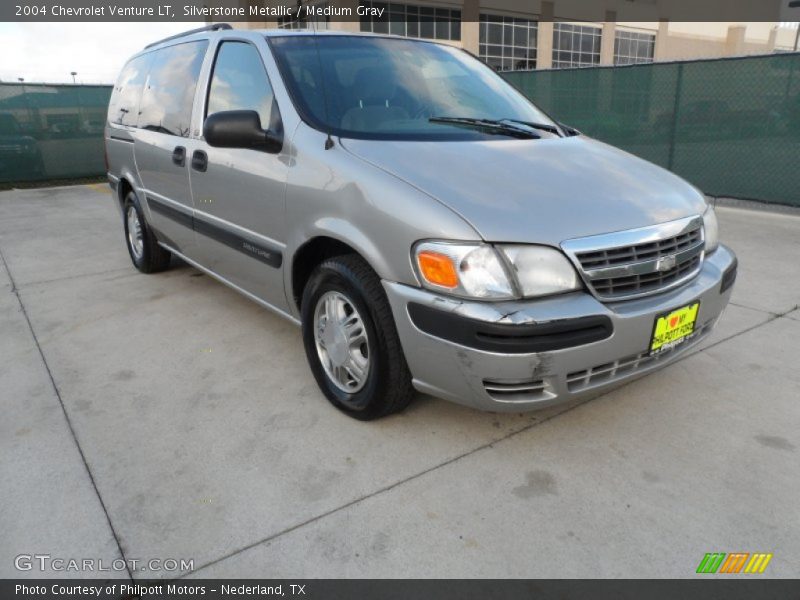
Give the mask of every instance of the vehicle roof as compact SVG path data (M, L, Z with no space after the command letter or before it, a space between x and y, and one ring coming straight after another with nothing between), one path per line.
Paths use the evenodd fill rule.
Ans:
M351 36L392 38L412 41L427 42L436 42L432 40L426 40L382 33L304 29L300 30L286 29L265 29L222 29L214 31L200 31L188 33L184 35L179 34L147 45L141 52L194 40L233 37L252 37L256 36L267 37L284 37L321 36L346 37Z

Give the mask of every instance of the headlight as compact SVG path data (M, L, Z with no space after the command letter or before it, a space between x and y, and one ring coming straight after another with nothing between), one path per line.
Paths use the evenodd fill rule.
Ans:
M495 247L483 244L465 244L442 242L422 242L415 247L414 253L416 265L424 286L430 289L465 297L492 300L543 296L581 289L582 285L575 270L566 257L559 251L550 247L530 245L506 245Z
M516 278L523 296L528 297L548 295L581 289L582 285L575 270L565 255L556 249L544 246L526 245L509 245L500 247L513 267L513 274Z
M461 244L441 242L424 242L417 245L414 251L416 264L423 283L428 288L457 295L482 299L508 299L514 297L513 290L505 270L492 246L475 244Z
M705 253L709 254L716 250L719 244L719 231L717 218L713 207L710 204L703 216L705 239Z

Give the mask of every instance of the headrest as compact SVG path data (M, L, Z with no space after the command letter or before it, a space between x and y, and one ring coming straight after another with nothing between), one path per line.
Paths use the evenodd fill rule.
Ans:
M357 99L369 104L382 104L386 101L394 98L396 87L396 74L390 69L379 67L364 67L356 75L354 82L354 91Z

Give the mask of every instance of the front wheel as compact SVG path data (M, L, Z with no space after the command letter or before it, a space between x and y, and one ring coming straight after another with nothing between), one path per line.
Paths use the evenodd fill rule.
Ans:
M410 374L402 350L390 308L379 278L364 260L356 255L346 255L328 259L316 268L304 290L301 306L304 345L308 360L317 383L330 402L348 415L361 420L372 420L401 410L406 407L413 397Z

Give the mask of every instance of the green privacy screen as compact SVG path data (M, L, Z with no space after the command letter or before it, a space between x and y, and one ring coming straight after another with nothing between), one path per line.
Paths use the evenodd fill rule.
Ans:
M544 71L507 72L504 76L553 117L587 134L670 169L709 194L787 204L800 205L800 53L688 62Z
M516 72L503 74L538 104L556 118L588 134L673 170L709 194L800 205L800 53L729 59L598 68ZM111 86L89 86L0 83L0 182L75 178L104 174L102 134Z
M103 133L111 86L53 85L14 83L0 83L0 182L16 182L84 177L104 174Z

